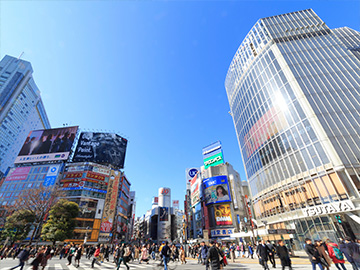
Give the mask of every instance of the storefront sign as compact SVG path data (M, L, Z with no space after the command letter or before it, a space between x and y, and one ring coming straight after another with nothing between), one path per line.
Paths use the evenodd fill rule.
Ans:
M228 237L232 234L234 233L234 228L228 228L224 229L215 229L211 230L211 237Z
M294 229L270 229L269 231L268 229L268 234L296 234L296 230Z
M332 203L321 205L316 206L305 209L302 210L304 215L307 216L323 215L341 212L344 212L354 210L355 208L353 204L350 200L346 200L348 201L344 201Z

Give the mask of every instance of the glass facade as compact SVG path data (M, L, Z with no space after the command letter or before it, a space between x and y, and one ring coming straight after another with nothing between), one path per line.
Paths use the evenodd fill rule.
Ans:
M0 152L0 171L5 173L8 167L12 165L20 149L24 142L26 137L31 130L50 128L50 124L45 111L40 95L40 93L32 77L32 68L29 62L17 59L6 55L0 62Z
M265 219L274 224L280 219L290 220L302 216L301 209L347 200L351 198L359 198L360 138L360 95L360 32L347 28L330 30L312 9L260 19L247 35L233 58L226 78L225 85L241 152L253 198L255 215L259 219ZM322 217L314 219L315 228L324 228L318 231L320 235L331 222ZM294 222L286 228L297 229L300 235L306 235L305 226L298 226ZM289 211L295 214L289 216Z

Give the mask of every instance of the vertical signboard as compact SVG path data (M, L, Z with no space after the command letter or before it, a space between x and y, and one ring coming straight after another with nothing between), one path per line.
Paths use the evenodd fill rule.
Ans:
M109 233L112 231L113 223L115 217L117 202L121 172L116 170L111 170L110 175L106 198L105 198L103 214L102 221L100 229L100 232L105 233Z
M57 177L58 176L61 165L62 164L55 164L50 166L43 183L43 186L50 186L54 185Z
M200 202L200 188L201 180L198 172L192 180L191 179L191 184L190 188L191 192L191 206L194 206Z
M178 209L179 209L179 200L173 200L173 208Z

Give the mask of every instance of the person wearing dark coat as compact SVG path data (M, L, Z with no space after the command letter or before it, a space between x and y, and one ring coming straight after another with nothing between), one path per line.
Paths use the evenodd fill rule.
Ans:
M356 269L356 270L360 269L360 249L359 245L353 242L350 237L345 237L345 244L347 251L347 253L343 252L351 265L352 265L354 270ZM341 249L341 245L340 248L341 252L342 251Z
M287 248L282 240L280 240L278 241L278 245L276 248L276 252L281 262L282 268L282 270L284 270L286 266L288 266L290 270L292 270L291 261L289 252Z
M213 241L211 241L211 246L208 251L206 259L206 262L210 260L211 270L216 270L220 269L220 265L219 254L218 250L215 245L215 242Z
M311 239L307 238L305 240L305 251L309 257L309 259L312 265L312 269L315 270L317 265L320 269L320 270L324 270L323 266L320 261L320 255L314 244L313 245Z
M273 268L276 268L275 255L275 250L276 252L275 245L273 245L268 239L267 244L267 245L271 251L271 255L269 255L269 258L270 262L273 266Z
M257 246L256 253L258 255L260 264L264 267L264 269L270 270L267 264L267 262L269 259L269 255L272 255L272 253L269 247L265 244L265 240L262 240L260 244Z

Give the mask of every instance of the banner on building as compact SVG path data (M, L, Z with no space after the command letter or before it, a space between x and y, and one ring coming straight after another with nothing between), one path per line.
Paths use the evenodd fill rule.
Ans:
M76 162L94 162L106 164L110 164L119 168L124 168L124 163L127 144L127 140L116 134L112 133L103 133L85 132L81 132L79 140L74 154L73 161Z
M117 202L121 172L116 170L112 170L110 173L110 177L108 185L107 194L105 199L104 206L102 221L100 229L100 232L109 233L112 231L113 223L115 217L116 211Z
M197 173L193 179L192 178L190 188L191 194L190 192L191 198L191 205L194 206L198 203L200 202L200 185L201 183L199 174Z
M53 129L39 130L34 130L30 132L25 141L14 163L17 164L22 163L43 162L64 160L68 159L69 154L75 139L78 128L78 126L72 126L74 127L69 127Z
M173 208L179 209L179 200L173 200Z
M168 213L169 208L167 207L160 207L159 220L160 221L169 221L169 211Z
M214 206L215 221L217 226L231 225L233 224L232 220L230 204L220 204Z
M231 196L229 191L229 187L228 180L226 175L220 175L222 176L217 176L209 178L203 180L203 195L205 200L205 204L207 205L215 203L228 202L232 201L231 200Z

